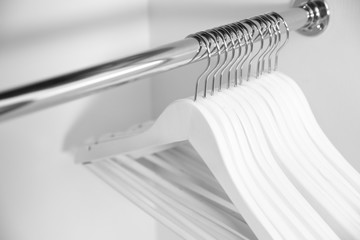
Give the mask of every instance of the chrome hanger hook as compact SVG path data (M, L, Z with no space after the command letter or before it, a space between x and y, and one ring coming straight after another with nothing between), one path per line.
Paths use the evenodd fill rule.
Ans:
M286 30L286 38L284 42L280 46L277 50L275 54L275 64L274 71L277 71L278 67L278 57L280 50L284 49L283 48L289 40L290 32L288 24L286 22L283 17L279 14L275 12L270 13L277 18L277 20L282 22ZM280 36L281 34L281 29L279 25L280 31Z
M261 51L263 49L264 41L264 37L260 29L257 24L256 24L254 20L250 19L246 19L245 22L252 26L253 32L253 41L257 39L260 35L261 39L260 46L259 50L253 55L253 57L249 60L248 65L248 70L247 79L245 80L249 81L251 74L251 66L253 61L256 57ZM256 31L257 29L258 34L254 39L254 35ZM259 69L259 66L258 67Z
M271 27L273 31L273 44L267 53L268 57L267 56L268 68L268 73L271 73L272 69L272 57L271 59L272 54L279 44L279 42L281 39L280 32L278 27L278 23L276 19L272 16L267 14L264 14L263 16L268 19L271 24Z
M202 35L203 32L201 32L196 34L195 34L191 37L193 37L199 41L200 45L201 45L202 42L205 46L208 57L207 56L208 61L207 62L207 66L204 72L198 77L195 87L194 101L198 100L197 99L199 85L201 80L209 70L210 69L211 61L211 53L210 46L209 42L207 38L203 36Z
M264 73L265 72L266 58L273 48L276 40L275 36L276 32L274 29L273 23L271 19L265 15L261 15L260 18L267 24L268 36L269 40L269 44L262 56L262 73ZM271 62L268 62L268 67L271 66Z
M261 54L259 53L263 50L265 39L264 33L266 33L266 26L263 22L263 21L258 18L253 18L250 20L254 22L254 24L258 23L259 25L258 27L256 24L259 34L257 37L258 38L260 34L261 40L260 48L258 52L254 57L254 58L258 55L260 54L260 55L257 62L256 75L255 77L257 78L261 75L260 74L261 61L260 63ZM265 27L265 30L263 30L263 27Z
M248 29L244 26L242 22L238 22L238 26L239 26L244 30L245 48L245 52L246 50L244 57L239 61L237 66L236 69L236 77L235 82L236 82L235 86L237 86L237 83L241 84L242 83L243 75L243 66L246 61L249 57L252 51L253 47L253 42L251 39L250 33L249 33ZM249 44L250 46L250 52L249 49Z
M237 37L238 43L239 55L237 56L238 57L233 59L236 61L231 62L229 69L228 78L228 88L230 87L231 77L231 72L233 72L235 66L234 79L234 86L237 86L237 70L236 66L239 61L240 63L247 53L248 49L248 45L246 44L245 50L245 54L241 58L242 48L241 39L244 39L245 34L243 30L243 27L241 27L236 23L230 25L231 28L235 29L235 33Z
M217 49L216 53L217 57L217 61L215 66L210 72L207 76L206 79L204 87L204 92L203 97L206 98L207 94L207 88L210 77L215 72L218 67L220 63L221 49L221 45L220 47L218 39L220 38L220 37L215 34L217 34L216 30L212 29L205 32L204 33L208 35L214 41L216 49ZM213 92L212 93L213 95Z
M266 14L267 17L272 19L272 21L274 24L275 30L274 28L275 33L274 36L275 34L274 46L270 52L268 58L269 63L269 67L268 71L269 73L274 70L277 63L276 62L276 54L275 55L275 59L274 68L272 68L271 59L272 61L272 56L274 52L276 53L277 51L275 51L280 45L281 47L281 33L280 24L278 20L274 16L270 14Z
M265 70L265 57L269 51L271 46L272 46L272 38L273 34L271 28L271 24L265 17L261 15L255 18L259 19L258 20L262 22L266 30L263 32L266 34L268 34L269 38L268 44L266 48L262 54L260 56L258 62L259 60L260 66L260 74L258 75L262 75Z
M236 61L236 57L235 57L237 45L236 47L236 41L238 41L239 49L239 57L241 54L241 48L240 44L239 39L236 28L230 25L228 25L223 28L229 29L228 33L232 44L232 56L229 62L224 67L221 73L219 85L219 91L221 90L222 84L222 80L226 69L228 69L227 73L228 79L228 87L230 84L231 73L230 69L234 61ZM235 36L235 41L233 38L234 34Z
M221 40L222 42L222 46L221 44L220 48L224 47L224 49L221 53L220 51L218 56L219 58L219 65L216 66L212 72L215 72L213 76L212 84L211 95L213 95L215 91L215 84L218 73L221 71L227 60L228 52L228 46L226 38L226 35L222 33L222 31L221 27L218 27L218 28L211 30L216 33ZM223 53L225 53L225 57L224 61L220 65L221 55Z
M225 48L226 46L225 53L225 57L224 61L222 65L217 71L214 76L214 81L220 72L219 85L218 91L220 91L222 87L222 83L224 70L225 70L229 63L228 64L228 59L229 51L232 50L232 56L231 60L234 56L235 41L232 39L232 30L228 31L228 26L222 26L218 28L218 30L223 36L225 43ZM227 39L228 38L230 39L229 43L231 44L228 44Z

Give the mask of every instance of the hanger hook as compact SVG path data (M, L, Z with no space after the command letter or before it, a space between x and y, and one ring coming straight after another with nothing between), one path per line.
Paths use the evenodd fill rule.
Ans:
M238 57L233 59L236 61L234 61L230 64L228 76L228 88L230 87L231 77L231 72L233 72L235 66L234 81L234 86L237 86L237 67L236 69L237 63L241 62L247 53L248 49L248 45L246 43L245 49L245 53L242 58L241 56L242 52L242 48L241 39L244 39L245 34L242 25L241 27L236 23L230 25L230 27L236 30L234 31L237 37L238 43L239 55L237 56Z
M219 85L218 91L220 91L222 86L223 75L224 71L227 67L229 63L228 62L229 56L228 58L229 52L231 49L234 53L235 43L232 37L232 31L228 31L228 26L222 26L218 28L218 31L223 35L223 39L225 42L225 48L226 46L225 53L225 58L223 63L219 69L217 71L214 76L214 81L220 72ZM228 38L230 39L229 43L231 44L228 44L227 39ZM233 53L230 61L233 59L234 55Z
M271 29L273 30L273 36L272 34L273 39L273 43L269 50L266 54L267 55L268 69L268 73L271 73L272 69L272 57L271 59L272 54L279 44L279 42L281 39L281 37L278 28L278 23L276 19L272 16L267 14L264 14L263 17L267 19L271 25Z
M208 71L210 67L211 63L211 54L210 45L208 39L201 34L204 32L199 32L190 36L196 39L197 39L201 47L203 43L205 45L205 49L207 53L207 66L204 72L201 73L196 82L195 87L194 101L198 100L197 99L198 92L199 86L201 80L205 75Z
M263 50L264 46L265 38L264 33L266 33L266 26L262 20L257 17L254 18L252 18L251 21L253 21L254 24L260 24L258 25L260 26L256 25L258 30L259 34L256 38L261 37L261 41L260 48L256 55L253 58L260 54L260 55L257 62L256 76L254 77L258 78L260 76L260 72L261 62L260 63L261 56L260 52ZM263 31L263 28L265 25L265 29Z
M262 62L262 73L264 73L265 72L266 58L270 53L275 45L277 39L276 38L276 33L272 19L265 15L261 15L260 17L267 23L269 43L268 47L263 55ZM270 62L268 57L268 68L271 68L271 60Z
M220 72L219 85L219 92L222 87L224 72L228 70L228 89L230 86L232 72L235 66L234 85L241 84L243 77L243 67L245 62L249 59L248 63L247 82L251 76L251 68L253 61L259 54L257 65L256 77L259 77L265 70L265 58L268 54L268 71L277 70L278 66L278 56L280 51L285 45L289 39L289 28L283 17L273 11L272 13L258 16L253 18L208 30L199 32L188 36L194 38L198 41L200 46L199 50L193 59L202 58L207 53L207 66L204 72L198 78L196 82L195 89L194 101L196 101L201 80L205 78L204 87L204 92L203 97L206 99L208 83L212 76L211 96L215 91L215 84ZM281 22L286 30L286 38L281 45ZM254 51L254 43L261 38L259 50L250 58L250 56ZM211 59L216 53L217 59L215 67L211 70ZM268 45L262 53L261 52L264 48L264 41L267 34L269 38ZM275 60L274 69L272 69L272 57L275 51ZM221 54L225 51L225 58L221 64ZM245 52L242 57L242 48L245 44ZM230 49L232 53L231 59L228 57ZM236 48L239 48L238 55L236 58ZM203 47L205 50L201 56Z
M245 30L245 43L248 47L250 43L250 51L248 51L243 60L239 63L238 68L240 67L240 73L239 82L241 85L243 78L243 68L245 63L249 58L254 49L254 42L253 35L254 31L252 28L252 33L249 33L249 31L247 27L245 26L249 26L249 24L244 22L240 22L240 24L244 26Z
M230 25L225 26L225 28L230 30L228 32L231 40L232 46L232 56L230 60L223 69L221 73L219 88L219 90L221 90L222 80L226 69L228 69L227 73L228 77L228 86L230 85L230 81L231 73L230 69L234 61L236 61L236 56L235 58L236 50L236 41L238 41L239 49L239 57L241 54L241 48L236 28ZM235 35L235 41L233 37L233 36Z
M222 29L223 28L219 27L218 28L211 30L216 33L219 38L221 39L222 43L223 44L219 47L221 48L224 47L223 51L218 53L219 63L213 70L212 73L214 73L212 83L211 95L213 95L215 90L215 82L218 74L221 70L222 68L225 64L227 59L228 53L229 48L227 43L226 36L222 31ZM221 65L220 63L221 57L222 52L223 54L225 51L225 56L224 60Z
M236 84L234 85L237 86L237 84L238 80L240 85L242 83L243 75L243 66L246 61L249 57L253 49L253 41L251 35L248 30L246 26L241 22L238 22L238 25L243 28L245 34L244 35L246 52L243 58L239 61L237 66L236 69L236 74L237 78L235 80ZM248 47L250 46L250 52L248 48ZM240 71L240 75L239 73Z
M278 67L278 57L280 50L284 49L283 48L289 40L290 32L288 24L286 22L283 17L279 14L275 12L273 12L270 14L274 16L278 19L277 20L282 22L286 30L286 38L285 40L277 50L275 54L275 65L274 70L277 71ZM281 34L281 29L279 25L280 36Z
M217 61L215 66L209 73L206 78L205 84L204 87L204 92L203 97L206 98L207 94L207 88L210 77L215 72L218 67L220 63L221 49L221 45L220 47L218 39L222 39L217 35L217 32L213 29L212 29L205 32L204 33L208 35L212 39L215 44L215 46L217 50L215 54L217 55Z
M261 55L260 54L259 60L258 60L261 66L260 73L261 76L265 69L265 57L269 51L272 45L272 38L273 34L271 28L271 24L263 15L259 15L261 16L255 17L259 20L262 21L263 25L264 26L266 30L263 32L269 36L268 46L267 44L267 46Z
M275 38L274 46L270 52L268 58L269 63L269 67L268 71L269 73L274 70L275 70L276 66L276 54L275 55L275 61L274 68L270 67L272 66L271 62L272 60L272 56L274 52L276 53L276 52L278 51L275 51L281 44L281 33L279 21L272 15L270 14L266 14L267 17L271 19L271 20L274 24Z
M263 48L264 42L264 37L262 32L259 27L255 22L253 19L246 19L245 22L252 26L253 31L253 35L254 37L256 30L258 33L258 35L254 38L253 36L252 40L254 41L258 38L260 37L261 39L260 43L260 47L258 51L254 54L252 58L249 60L248 67L247 81L249 81L251 74L251 66L254 59L256 58ZM257 71L259 71L258 69Z

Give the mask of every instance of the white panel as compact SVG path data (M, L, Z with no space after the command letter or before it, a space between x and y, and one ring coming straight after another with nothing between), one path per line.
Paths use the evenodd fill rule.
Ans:
M156 226L154 220L82 167L73 163L73 157L68 151L89 137L123 129L135 123L150 119L151 113L151 102L150 85L148 81L140 81L122 87L6 122L0 124L0 239L13 240L77 240L154 239L156 235ZM149 35L146 0L134 1L94 0L90 1L6 0L0 2L0 67L0 89L32 82L127 56L149 48Z

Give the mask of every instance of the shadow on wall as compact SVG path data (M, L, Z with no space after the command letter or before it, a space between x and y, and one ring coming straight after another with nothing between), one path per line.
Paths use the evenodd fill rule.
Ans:
M73 123L68 132L64 141L63 150L67 151L71 151L75 150L83 144L87 139L113 132L123 131L133 125L149 120L151 116L151 101L150 86L148 80L142 80L117 87L91 97L92 98L78 119Z

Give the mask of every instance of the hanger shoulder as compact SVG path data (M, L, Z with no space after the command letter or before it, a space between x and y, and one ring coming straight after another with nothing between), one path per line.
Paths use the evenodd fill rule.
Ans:
M180 142L190 140L190 135L197 135L192 137L202 137L202 131L209 131L201 127L206 125L206 120L197 105L197 104L190 100L186 99L182 99L174 102L167 107L151 127L140 133L137 131L132 135L124 137L118 137L113 139L109 138L105 141L94 141L78 150L75 156L75 162L79 163L83 163L98 159L101 159L117 155L126 154L134 154L138 155L144 152L155 152L159 149L163 149L175 145Z

